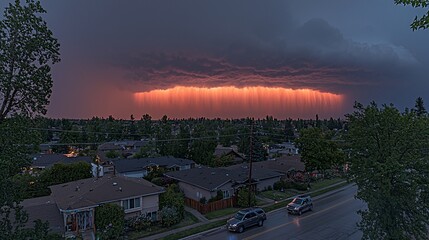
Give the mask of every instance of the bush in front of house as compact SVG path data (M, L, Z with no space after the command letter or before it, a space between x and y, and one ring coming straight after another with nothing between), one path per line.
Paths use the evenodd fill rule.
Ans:
M299 183L291 181L287 181L281 180L277 182L273 185L274 190L296 189L297 190L303 191L307 190L307 185L303 183Z
M104 204L104 205L97 207L95 211L95 224L97 227L97 233L101 239L118 239L122 236L125 225L125 219L124 221L125 214L123 209L121 206L114 204Z
M130 218L125 220L125 223L127 230L131 230L140 231L147 230L153 223L152 219L145 214L141 214L141 215Z
M169 227L180 222L182 218L177 208L175 207L170 207L166 206L162 208L160 212L161 216L161 222L162 226L167 227Z
M223 199L223 194L222 190L218 190L217 193L218 194L214 197L210 198L208 202L211 203L209 202L213 202L218 201Z

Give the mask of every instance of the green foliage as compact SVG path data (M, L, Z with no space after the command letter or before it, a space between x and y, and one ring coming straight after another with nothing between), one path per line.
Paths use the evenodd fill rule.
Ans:
M429 0L395 0L395 4L401 4L405 6L407 5L411 5L412 7L419 8L426 8L427 12L420 17L416 16L414 20L411 25L411 28L414 30L421 29L425 29L429 28L429 8L428 10L429 4Z
M419 96L416 100L415 107L413 110L415 111L416 115L420 117L421 116L427 115L427 112L424 106L424 103L422 98L420 97Z
M302 183L298 183L293 181L285 181L281 180L275 183L274 182L273 188L276 190L294 189L298 190L303 191L307 190L307 185Z
M361 199L368 204L368 210L359 211L362 219L359 225L363 232L363 239L429 239L427 228L429 221L429 163L428 159L429 139L429 121L427 117L417 117L414 112L401 113L392 105L383 105L380 109L374 102L366 107L359 103L355 103L355 111L347 116L350 127L351 160L350 173L352 180L356 182L358 189L357 198Z
M170 208L175 208L175 209L179 215L180 219L181 220L184 216L184 195L176 184L171 184L166 190L166 192L161 194L159 203L161 210L165 207Z
M212 202L222 200L223 198L223 194L222 190L218 190L216 196L211 198L208 202Z
M97 234L100 235L101 239L118 239L122 236L125 223L124 219L125 215L124 210L119 205L113 204L106 204L96 208L95 215L95 224L97 227Z
M45 114L46 110L52 90L52 78L50 73L51 69L49 65L56 63L60 60L59 55L59 44L51 32L48 28L46 23L40 15L46 13L39 1L28 0L22 5L20 0L9 4L5 9L3 16L0 21L0 103L0 122L13 113L18 113L25 116L31 116L38 113Z
M137 231L142 231L147 229L152 226L153 223L151 218L146 215L147 214L143 214L132 218L126 219L125 220L125 225L130 229Z
M302 160L305 164L306 171L311 171L315 170L324 171L331 168L336 167L344 163L345 159L345 155L338 147L335 142L331 141L329 132L325 132L318 128L309 128L301 130L300 137L296 141L298 148L300 149Z
M110 151L106 152L105 156L110 159L118 158L120 155L119 153L113 150L108 150Z
M38 176L34 176L27 174L21 174L13 176L13 181L20 190L22 200L23 199L31 198L35 197L46 196L50 194L49 186L78 180L92 177L91 168L91 164L84 162L79 162L75 163L69 164L64 164L60 163L56 164L50 168L42 171Z
M161 210L160 212L161 214L161 222L162 226L167 227L169 227L180 222L183 217L180 213L178 209L175 207L164 206Z
M166 172L162 169L164 168L156 168L152 169L148 174L148 175L144 177L147 180L153 182L151 181L155 178L159 178L163 177L164 172Z
M256 204L256 196L254 191L251 192L250 197L250 206L249 203L249 192L247 187L243 188L241 188L238 192L238 194L237 205L241 207L248 207L255 206Z
M219 157L215 157L213 161L209 166L214 167L223 167L232 165L233 157L232 155L223 155Z

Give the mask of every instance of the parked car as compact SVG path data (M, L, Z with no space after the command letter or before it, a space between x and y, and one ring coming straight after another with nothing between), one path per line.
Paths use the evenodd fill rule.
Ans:
M308 195L302 195L292 199L294 200L287 205L287 209L288 213L292 214L296 214L300 215L305 212L308 211L312 211L313 207L312 200L310 196Z
M233 218L229 219L227 222L227 226L226 226L229 231L238 232L240 233L244 231L244 229L255 225L262 226L263 226L263 224L266 219L266 215L263 209L259 208L249 208L238 211Z

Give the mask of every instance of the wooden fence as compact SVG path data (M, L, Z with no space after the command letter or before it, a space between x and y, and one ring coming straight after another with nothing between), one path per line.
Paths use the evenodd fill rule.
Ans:
M236 201L237 201L236 197L230 197L232 198L224 199L204 204L200 203L200 202L193 199L187 198L185 198L185 205L197 210L198 211L203 214L205 214L214 211L232 207L236 205Z

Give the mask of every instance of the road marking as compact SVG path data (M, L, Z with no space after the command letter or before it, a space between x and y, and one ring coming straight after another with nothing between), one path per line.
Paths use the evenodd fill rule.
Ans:
M242 239L244 240L248 240L253 239L257 237L267 233L283 227L291 224L295 223L295 220L288 222L283 224L258 233L249 237ZM354 200L354 197L353 197L338 203L332 206L316 212L314 213L300 218L299 220L305 219L318 214L325 212L329 210L345 203L351 200Z

